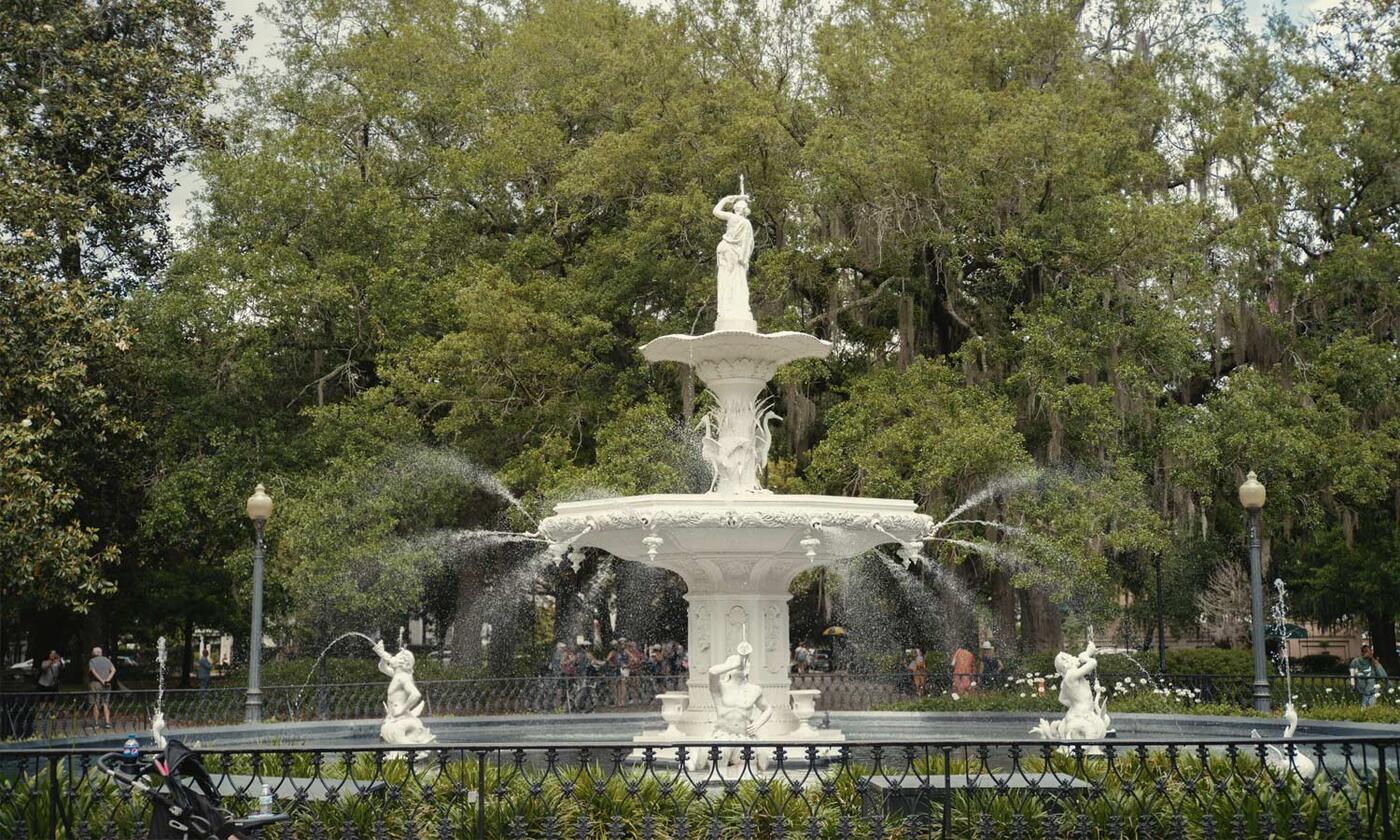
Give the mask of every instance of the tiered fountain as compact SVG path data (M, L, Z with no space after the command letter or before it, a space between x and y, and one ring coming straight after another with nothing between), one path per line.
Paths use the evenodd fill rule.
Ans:
M703 418L703 456L715 475L708 494L661 494L561 503L539 528L558 557L588 546L624 559L675 571L687 584L690 678L685 696L662 696L666 732L645 733L639 741L671 742L712 739L717 727L709 672L737 650L772 714L763 716L754 736L763 741L841 739L835 730L814 730L805 724L815 699L812 692L790 692L788 586L797 574L815 564L835 564L881 545L896 544L906 560L917 556L934 523L909 500L773 494L760 484L771 441L770 423L778 417L759 396L780 366L801 359L827 357L831 344L800 332L759 333L750 309L746 276L754 240L742 191L719 201L713 214L726 222L726 233L717 247L718 315L713 331L705 335L665 335L641 347L647 361L690 364L714 396L717 406Z

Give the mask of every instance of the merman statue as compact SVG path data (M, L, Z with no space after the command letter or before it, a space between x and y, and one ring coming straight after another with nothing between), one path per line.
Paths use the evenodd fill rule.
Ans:
M385 705L386 714L380 729L381 741L396 745L421 745L433 742L436 738L419 719L425 702L413 678L415 659L411 651L401 646L399 651L391 656L386 652L384 642L380 639L372 648L379 658L378 670L390 678Z
M710 692L715 708L715 720L711 736L717 741L754 741L762 728L772 716L773 710L764 697L762 687L749 682L749 660L754 648L747 642L745 626L744 639L736 646L736 653L708 669ZM727 745L720 750L719 767L735 764L740 762L740 747ZM756 757L759 769L766 769L767 751L757 750Z

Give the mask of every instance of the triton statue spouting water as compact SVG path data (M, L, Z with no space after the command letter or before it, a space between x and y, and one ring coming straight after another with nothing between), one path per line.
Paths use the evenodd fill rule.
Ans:
M665 335L640 348L648 362L680 362L693 368L715 398L716 406L701 422L704 456L715 476L710 491L703 494L660 494L562 503L539 527L560 560L575 550L591 546L620 558L675 571L687 584L690 666L686 709L675 723L683 738L657 732L638 735L638 742L712 741L718 717L709 674L743 644L747 683L761 691L762 705L772 712L755 718L754 737L760 740L841 740L839 731L806 729L800 736L790 700L788 586L797 574L815 564L834 564L888 543L916 552L935 524L909 500L774 494L761 486L771 440L771 425L778 417L760 396L780 366L800 359L824 359L832 350L830 343L801 332L759 333L750 305L747 276L754 241L742 178L739 192L721 199L712 211L727 227L716 249L717 320L713 331L700 335Z

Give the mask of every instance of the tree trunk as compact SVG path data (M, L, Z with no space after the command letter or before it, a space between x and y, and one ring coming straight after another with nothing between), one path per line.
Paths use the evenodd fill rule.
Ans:
M914 302L911 296L902 296L899 301L898 313L899 329L899 343L898 370L902 372L908 368L914 360L915 350Z
M1022 610L1021 637L1023 651L1059 651L1063 646L1062 620L1058 610L1043 591L1038 589L1019 589Z
M1395 627L1394 615L1387 613L1377 613L1367 612L1366 617L1373 650L1389 674L1393 676L1400 675L1400 657L1396 653L1397 637Z
M811 430L815 424L816 414L816 404L803 393L798 385L793 383L785 383L780 387L784 403L784 412L783 425L787 432L793 456L800 463L807 451Z
M1010 574L998 569L992 571L989 577L989 592L992 610L996 623L992 633L993 640L1002 651L1002 655L1014 653L1017 642L1016 594L1011 582Z
M684 425L688 429L691 424L694 411L696 394L693 370L691 366L683 363L677 365L677 375L680 388L682 415Z

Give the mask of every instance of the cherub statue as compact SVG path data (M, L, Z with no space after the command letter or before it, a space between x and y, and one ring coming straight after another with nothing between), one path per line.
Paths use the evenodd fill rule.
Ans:
M726 230L716 249L718 292L716 330L738 330L753 331L757 328L750 309L747 274L754 243L752 226L749 220L749 197L743 193L741 180L741 193L724 197L712 209L713 216L726 222Z
M416 745L431 743L436 738L419 719L425 703L413 677L415 662L412 652L403 647L392 656L386 652L384 642L380 639L372 648L379 658L378 670L390 678L385 705L386 716L380 730L381 740L389 744Z
M1103 691L1096 678L1091 681L1097 667L1095 655L1098 650L1090 638L1085 649L1078 656L1062 651L1054 659L1055 668L1061 679L1059 700L1067 709L1065 716L1059 721L1042 720L1031 732L1049 740L1100 740L1106 737L1111 721L1104 704ZM1101 754L1101 749L1093 747L1086 750L1086 754Z
M716 714L712 735L717 741L739 741L754 740L773 714L773 710L764 697L762 689L749 681L749 660L754 648L745 639L736 646L736 653L708 669L709 684ZM738 763L740 752L738 747L722 747L719 765L723 766ZM757 754L759 769L766 769L766 752L760 750Z

